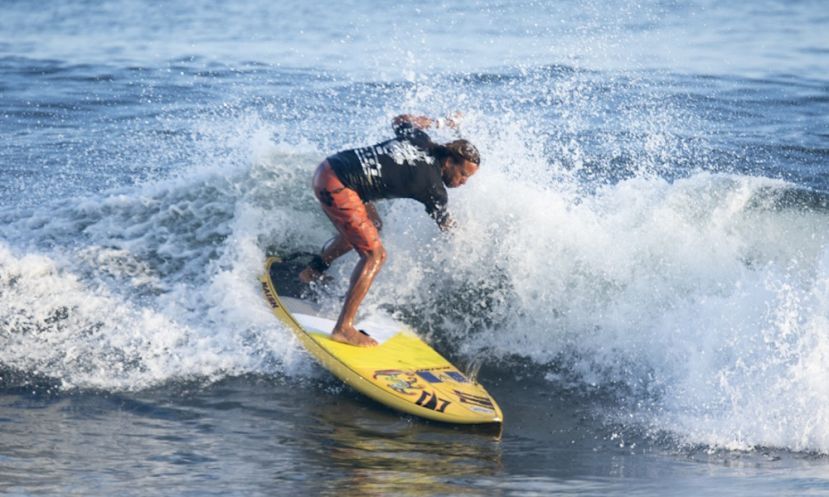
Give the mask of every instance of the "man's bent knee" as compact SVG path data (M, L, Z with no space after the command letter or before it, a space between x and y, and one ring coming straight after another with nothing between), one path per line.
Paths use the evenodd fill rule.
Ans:
M385 249L382 245L378 245L377 247L364 251L360 253L361 258L365 259L367 262L379 265L382 265L385 261L387 257L387 253Z

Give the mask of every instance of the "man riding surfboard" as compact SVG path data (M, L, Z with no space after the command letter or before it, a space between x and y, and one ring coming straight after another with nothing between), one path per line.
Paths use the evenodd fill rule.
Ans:
M427 212L444 232L454 224L447 211L448 196L445 188L455 188L464 184L479 169L480 157L476 147L463 138L444 144L435 144L423 129L445 125L455 128L455 121L403 114L393 120L394 138L372 146L342 151L329 157L318 166L313 176L312 187L323 210L338 230L338 234L323 246L322 250L298 276L305 284L320 279L333 261L353 249L357 251L360 259L353 271L343 307L331 336L334 340L358 346L375 346L377 342L352 326L358 309L386 258L386 253L379 236L381 221L372 201L391 198L411 198L423 203Z

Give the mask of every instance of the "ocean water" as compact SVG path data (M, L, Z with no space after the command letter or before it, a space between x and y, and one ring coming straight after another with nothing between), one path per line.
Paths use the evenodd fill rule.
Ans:
M829 4L823 1L555 2L482 0L471 2L279 2L5 1L0 16L0 491L5 495L496 495L829 495ZM478 377L503 407L506 421L502 438L405 417L359 396L316 365L271 314L256 281L267 254L315 250L333 233L307 186L321 158L339 150L387 139L392 116L403 112L439 116L462 112L460 134L479 146L482 169L465 187L450 192L450 208L460 227L450 238L439 233L418 203L406 200L379 202L389 260L367 298L362 312L389 314L414 326L436 349ZM343 293L354 255L334 264L335 293ZM456 134L438 129L433 138L448 141Z

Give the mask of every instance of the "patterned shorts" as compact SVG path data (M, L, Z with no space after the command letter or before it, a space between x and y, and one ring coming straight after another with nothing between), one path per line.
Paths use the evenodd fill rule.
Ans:
M312 183L315 195L320 202L323 210L338 230L359 254L364 255L381 247L381 242L377 228L369 217L365 204L355 191L347 187L341 182L328 162L324 161L318 167L315 172Z

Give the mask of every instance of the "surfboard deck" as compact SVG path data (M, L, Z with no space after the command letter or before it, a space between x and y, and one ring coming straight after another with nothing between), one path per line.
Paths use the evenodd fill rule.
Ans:
M305 298L300 285L291 284L296 275L295 268L287 268L278 257L269 257L266 262L261 282L267 300L277 318L288 327L317 361L341 380L358 391L382 404L405 413L440 422L473 425L492 425L500 431L503 420L501 409L496 402L481 385L466 376L404 325L389 319L359 322L356 327L366 332L380 343L375 347L358 347L330 340L330 333L336 322L310 299ZM284 281L285 292L280 293L280 284Z

